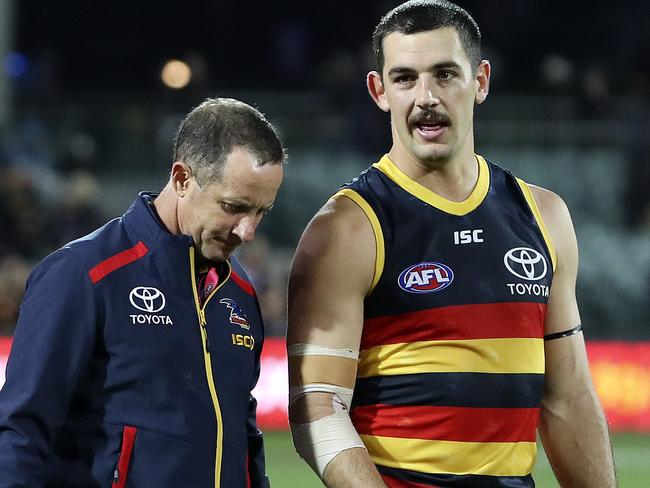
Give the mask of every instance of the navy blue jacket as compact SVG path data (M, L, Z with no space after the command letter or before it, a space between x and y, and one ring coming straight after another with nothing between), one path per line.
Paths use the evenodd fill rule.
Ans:
M256 295L237 259L231 258L218 286L200 307L197 292L194 246L191 237L172 235L161 225L150 204L153 195L141 194L122 217L111 221L88 236L68 244L41 261L29 278L6 371L6 382L0 394L0 487L160 487L268 487L264 466L263 441L255 421L256 402L250 393L257 381L263 338L263 325Z

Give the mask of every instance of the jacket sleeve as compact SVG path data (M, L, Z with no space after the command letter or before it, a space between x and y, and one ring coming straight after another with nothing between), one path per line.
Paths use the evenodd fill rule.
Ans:
M249 415L247 424L248 440L248 470L251 488L267 488L271 486L265 470L265 461L263 439L262 432L257 428L256 417L257 400L251 395L249 399Z
M85 269L69 250L62 249L49 256L37 266L28 279L25 296L21 308L6 371L6 381L0 393L0 488L34 487L43 485L44 467L51 450L55 430L65 422L69 402L89 360L96 337L96 307L93 286Z

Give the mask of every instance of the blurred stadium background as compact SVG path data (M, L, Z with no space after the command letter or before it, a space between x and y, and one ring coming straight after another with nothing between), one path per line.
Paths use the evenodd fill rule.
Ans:
M259 293L270 336L261 380L257 392L267 436L269 471L276 487L320 486L316 479L295 456L285 429L286 369L282 343L286 312L285 284L293 248L310 217L338 186L378 159L389 147L388 119L367 97L363 79L372 65L369 36L380 16L400 1L295 3L291 2L150 1L97 3L68 0L63 2L0 0L0 335L0 384L26 277L33 265L53 249L122 213L140 190L159 190L166 181L175 127L185 113L207 96L233 96L258 106L281 131L290 154L285 181L274 210L263 223L256 242L240 251ZM491 97L476 111L477 151L527 180L558 192L569 204L580 242L581 258L578 294L594 378L610 420L622 487L650 487L650 161L650 12L644 1L460 0L483 28L484 55L493 62ZM557 486L541 455L538 486Z

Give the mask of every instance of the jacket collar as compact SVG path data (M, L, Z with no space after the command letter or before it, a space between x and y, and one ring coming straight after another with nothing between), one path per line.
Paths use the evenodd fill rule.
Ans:
M127 210L123 216L123 220L130 231L134 234L150 248L166 243L176 242L188 245L193 245L193 240L191 236L171 234L167 228L163 225L153 207L153 201L158 195L157 193L147 192L140 192L138 196Z

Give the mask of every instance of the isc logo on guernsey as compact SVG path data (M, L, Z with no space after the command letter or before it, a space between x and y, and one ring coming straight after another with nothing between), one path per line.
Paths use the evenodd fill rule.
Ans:
M450 285L454 278L454 273L449 267L441 263L429 262L424 262L410 266L401 273L398 278L398 283L400 288L410 293L422 294L427 293L437 292L442 290Z

